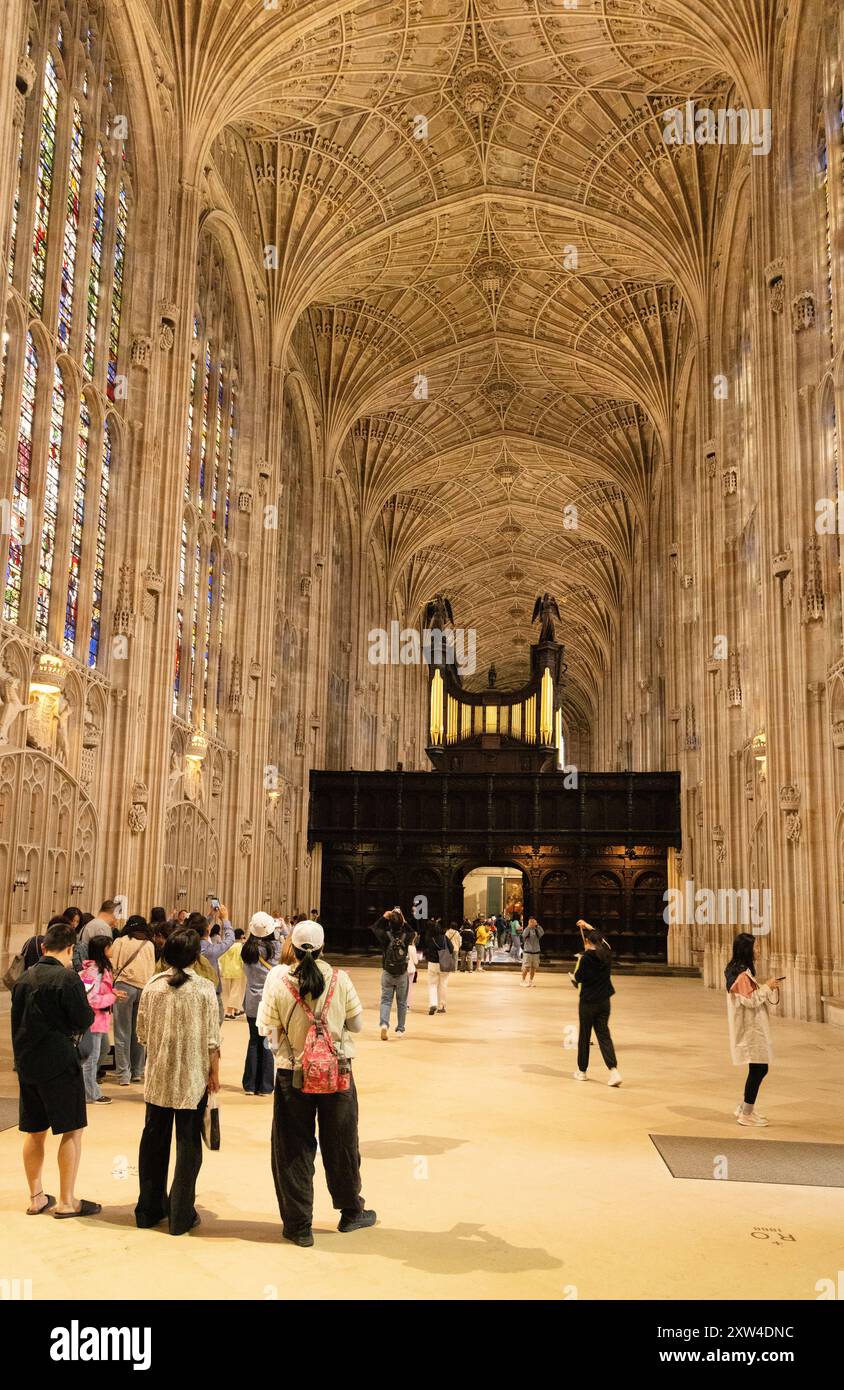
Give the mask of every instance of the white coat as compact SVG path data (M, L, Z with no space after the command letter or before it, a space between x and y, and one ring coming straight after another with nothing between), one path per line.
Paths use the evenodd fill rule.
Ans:
M747 1065L751 1063L769 1063L774 1059L767 1005L778 1003L778 991L766 985L759 986L749 970L739 975L727 995L727 1005L729 1036L732 1061L735 1065Z

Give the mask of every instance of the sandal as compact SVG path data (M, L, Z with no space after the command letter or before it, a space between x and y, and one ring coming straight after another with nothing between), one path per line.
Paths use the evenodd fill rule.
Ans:
M47 1198L44 1206L35 1210L27 1209L26 1215L38 1215L51 1210L56 1204L56 1197L50 1194L46 1194L42 1191L32 1197L31 1200L43 1195Z
M74 1212L54 1212L54 1219L69 1219L82 1216L91 1216L99 1214L102 1209L101 1204L81 1198L79 1210Z

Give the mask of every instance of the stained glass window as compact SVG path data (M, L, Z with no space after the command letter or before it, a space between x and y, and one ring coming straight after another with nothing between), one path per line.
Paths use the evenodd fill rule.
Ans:
M201 547L197 542L194 553L193 600L193 612L190 639L190 682L188 690L187 709L188 720L192 717L194 706L195 689L197 682L197 664L199 609L201 590Z
M175 672L173 694L173 712L174 716L178 714L178 705L182 681L183 667L184 619L184 607L186 594L188 538L187 523L183 520L180 550L177 619Z
M200 456L198 505L201 512L204 506L206 478L206 469L209 435L209 407L211 388L212 357L210 343L206 344L202 413L202 426Z
M223 646L224 616L226 593L226 577L225 564L221 567L220 584L220 596L218 608L218 625L217 640L218 646L217 659L218 663L217 672L217 688L216 695L217 711L221 709L223 694L222 688L223 676Z
M30 302L35 313L39 315L43 311L47 246L55 155L56 129L59 90L56 65L52 55L48 53L45 66L44 82L37 166L35 212L30 290Z
M11 215L10 242L7 267L9 283L13 282L17 245L17 239L20 208L24 141L24 124L22 122L18 137L16 165L15 189Z
M212 549L208 571L204 640L203 651L203 698L202 723L204 728L208 707L210 661L211 657L211 645L217 559L216 552Z
M194 440L195 408L198 374L197 352L192 355L186 446L184 497L186 501L190 499L191 476ZM199 318L194 316L194 344L199 339Z
M48 641L48 631L60 489L61 461L65 406L65 391L61 370L56 366L54 370L54 384L52 396L45 488L40 543L38 577L36 593L35 634L43 641Z
M31 480L33 425L38 373L38 359L31 334L27 334L21 405L18 433L16 472L11 510L7 528L3 517L4 527L9 533L9 546L5 580L3 617L10 622L17 624L19 617L23 563L23 545L28 540L27 527Z
M225 533L228 537L229 526L231 493L234 464L234 456L237 432L237 405L238 389L237 382L234 378L231 383L230 400L229 433L227 455L226 490L224 514L225 522Z
M58 326L58 337L62 347L67 348L71 333L80 209L80 194L84 148L84 127L79 103L74 103L70 154L67 205L60 284Z
M104 234L107 190L107 164L103 146L101 142L98 147L95 179L91 258L88 287L84 366L85 373L91 379L94 375L96 359L97 332L102 291Z
M110 400L115 400L116 382L118 369L123 298L123 284L125 268L126 244L128 221L128 202L125 184L121 181L118 200L114 258L114 274L109 341L109 353L107 391Z
M92 668L98 665L102 617L102 605L104 584L109 493L110 489L112 460L112 445L109 419L105 420L104 429L102 465L97 517L97 533L95 549L92 595L92 609L88 664Z
M224 405L224 376L222 364L219 364L217 374L217 396L215 409L214 452L214 462L211 506L213 523L216 524L218 511L218 500L223 448L222 438Z
M2 339L0 342L0 418L2 418L3 407L5 398L5 391L7 375L9 346L10 336L8 330L4 330L2 334Z
M67 655L73 656L77 632L80 574L86 491L89 457L90 431L90 413L84 400L80 409L80 422L76 456L71 523L69 570L63 646Z

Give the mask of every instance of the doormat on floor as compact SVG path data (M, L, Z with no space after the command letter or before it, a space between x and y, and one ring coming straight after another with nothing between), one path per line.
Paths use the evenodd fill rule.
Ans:
M0 1132L10 1129L17 1126L19 1117L19 1103L17 1098L12 1099L8 1098L0 1098Z
M752 1139L705 1138L650 1134L650 1138L674 1178L828 1187L844 1187L844 1145Z

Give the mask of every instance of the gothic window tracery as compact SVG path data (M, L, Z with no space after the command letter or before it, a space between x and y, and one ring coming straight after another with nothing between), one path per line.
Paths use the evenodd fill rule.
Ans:
M125 314L133 197L126 107L121 82L111 74L108 36L94 28L85 2L68 14L51 0L33 15L21 59L35 76L22 95L16 140L16 171L4 257L10 288L3 348L1 420L7 435L18 440L2 493L10 499L10 527L4 528L2 558L4 574L3 617L65 656L92 667L102 665L102 605L111 553L106 544L109 496L115 459L116 419L122 412Z
M239 427L239 357L233 292L220 247L210 235L201 244L186 420L183 524L180 548L176 624L176 645L173 690L173 715L208 733L218 734L225 686L225 655L229 520Z

